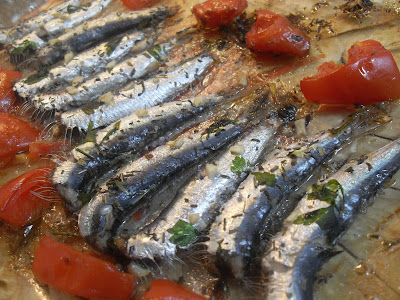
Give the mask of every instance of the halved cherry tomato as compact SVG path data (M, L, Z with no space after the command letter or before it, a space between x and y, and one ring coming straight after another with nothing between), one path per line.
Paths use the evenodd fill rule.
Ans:
M247 44L249 48L258 51L264 51L287 54L289 55L303 57L308 54L310 46L310 40L299 27L296 26L283 16L267 10L257 10L257 21L246 35Z
M13 90L12 91L13 82L17 79L21 78L21 73L17 71L9 71L5 69L0 67L0 111L3 112L8 112L10 108L14 106L17 102L17 100Z
M160 279L154 281L151 285L149 290L146 292L142 298L142 300L207 300L202 296L196 294L190 290L172 281L164 279Z
M29 161L36 161L46 157L57 152L61 150L64 144L63 142L56 142L40 141L36 141L29 144L29 153L27 157L28 157Z
M40 241L35 253L32 269L34 274L42 284L47 284L56 288L81 297L90 298L106 298L129 299L136 285L136 278L131 274L121 272L112 264L95 257L89 254L76 250L72 246L58 242L47 236L43 236Z
M15 227L19 228L39 218L42 214L49 206L52 200L61 199L57 192L53 188L53 184L49 178L52 167L44 167L29 171L10 181L0 188L0 220Z
M35 141L39 138L40 134L40 130L39 130L29 123L13 116L9 114L3 113L0 112L0 160L8 159L16 153L28 150L30 143Z
M333 62L327 62L323 64L318 68L318 72L315 76L304 78L300 83L301 90L308 101L318 103L335 105L340 104L364 104L364 105L400 98L400 73L395 61L390 51L385 49L379 42L372 40L368 40L353 44L348 52L348 63L341 67Z
M246 0L208 0L203 3L195 5L192 10L198 22L203 26L207 28L220 27L218 26L229 24L246 9L248 5Z
M132 10L137 10L151 5L156 1L154 0L121 0L123 4L123 5Z

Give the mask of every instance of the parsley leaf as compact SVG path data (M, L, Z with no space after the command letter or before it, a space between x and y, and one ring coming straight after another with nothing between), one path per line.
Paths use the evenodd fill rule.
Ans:
M33 54L38 47L37 43L27 40L25 40L22 45L16 48L14 48L11 52L12 55L22 55Z
M116 122L110 130L108 130L108 131L100 143L101 144L110 136L115 132L118 130L119 130L121 121L117 121L119 122Z
M326 202L330 204L334 204L340 190L342 196L345 194L341 185L336 179L329 180L326 184L319 185L315 183L312 187L312 191L307 197L308 200L313 200L318 199L318 200Z
M180 219L177 222L173 227L166 231L172 234L173 234L170 238L169 240L174 244L180 247L184 248L188 246L196 240L199 234L199 233L196 228L189 223Z
M301 215L296 218L293 222L294 224L303 225L309 225L315 222L326 214L329 213L331 206L330 206L328 207L327 207L315 210Z
M90 119L89 123L85 140L84 139L84 143L88 142L92 142L96 144L96 131L93 129L94 125L93 121L91 120Z
M236 156L232 161L231 171L238 174L239 176L242 172L246 171L247 168L251 166L250 162L245 160L243 157Z
M274 174L266 172L253 172L252 174L254 175L258 183L259 184L271 186L275 186L275 185L277 181L276 177Z
M115 39L111 41L106 44L106 53L109 57L111 55L117 46L118 46L122 39L122 37Z

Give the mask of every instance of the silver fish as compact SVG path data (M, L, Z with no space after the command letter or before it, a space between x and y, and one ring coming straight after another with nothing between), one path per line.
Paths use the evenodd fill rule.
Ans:
M182 124L196 118L199 114L223 99L213 95L209 95L166 103L162 105L153 107L146 112L146 115L141 115L133 114L122 119L115 124L112 124L96 133L96 143L88 142L78 146L72 151L73 160L66 161L57 167L53 175L53 181L61 194L65 200L67 207L74 212L82 207L82 194L90 197L90 191L95 189L94 184L102 175L106 174L111 170L116 170L126 162L128 153L131 156L142 151L145 145L168 133L170 135L179 132Z
M24 21L17 25L9 29L1 30L0 33L0 44L7 44L28 34L39 28L41 26L54 19L57 15L62 14L68 13L71 8L75 8L79 6L82 0L67 0L69 1L64 1L57 5L51 8L46 11L44 11L33 17Z
M120 224L143 198L158 189L161 185L195 164L206 158L238 136L245 130L245 126L239 123L226 125L222 131L215 131L209 132L209 129L214 128L215 124L219 124L217 118L212 118L188 130L169 143L158 147L145 156L138 158L124 167L100 188L96 195L81 211L79 217L79 226L81 234L88 242L105 251L113 240L114 234Z
M370 203L377 190L394 175L400 167L400 140L398 139L358 160L347 164L332 176L321 182L321 186L334 192L330 204L321 199L317 200L308 200L310 193L299 202L295 211L286 221L283 231L273 238L262 262L265 274L269 277L267 299L312 299L314 277L321 265L334 251L333 244L346 230L351 224L359 212L365 209ZM323 216L309 225L293 224L300 215L304 214L299 220L304 221L303 217L308 215L308 219L315 215L320 211Z
M114 13L102 18L88 21L82 24L73 30L65 33L59 37L50 45L39 50L37 54L39 60L43 63L47 65L53 64L62 58L65 54L70 52L77 53L81 52L109 38L125 32L129 30L133 30L154 24L156 24L170 16L174 13L174 9L163 6L125 13Z
M131 80L140 78L148 74L153 71L157 70L160 65L166 58L172 49L174 42L157 45L145 52L131 58L129 58L119 63L111 70L102 72L94 75L92 79L88 80L73 88L74 93L63 92L55 94L42 94L36 95L31 99L36 108L43 110L52 110L65 111L85 104L108 92L113 91L124 85Z
M263 123L259 125L237 141L234 146L222 153L201 171L197 178L191 181L186 187L182 188L178 196L155 221L135 235L141 222L130 219L119 227L119 236L131 236L127 242L124 251L128 257L135 259L145 259L164 258L175 259L177 247L170 239L172 235L166 231L173 227L180 219L193 225L199 232L203 232L209 228L223 203L235 192L240 182L244 180L250 170L265 152L274 142L275 126ZM160 207L160 203L154 203L154 200L149 203L150 207L143 211L143 215L152 214L156 209L155 205ZM242 161L242 169L237 170L233 169L232 163L235 158ZM207 177L206 168L212 168L217 168L217 174L213 175L212 170ZM235 154L235 149L240 149L242 146L245 151L241 154Z
M28 52L32 50L37 51L38 49L48 45L47 41L51 38L63 33L67 29L73 28L78 25L100 13L112 0L96 0L80 7L74 7L70 6L65 13L54 14L55 18L43 24L35 31L13 41L8 50L11 55L20 54L31 54L26 52ZM29 46L35 49L30 49L24 48L27 42L33 43Z
M263 243L274 233L278 231L285 216L294 208L295 204L287 200L288 196L298 188L312 175L316 168L333 155L344 143L371 123L375 123L368 119L370 111L357 113L338 129L331 132L323 133L313 138L295 143L284 149L278 149L268 155L264 163L259 166L257 172L252 173L241 185L232 198L224 205L222 214L217 218L209 233L210 239L207 243L209 253L218 255L232 271L233 275L237 278L243 278L251 258Z
M42 77L35 75L22 80L16 83L13 89L18 92L21 97L29 97L58 85L64 86L72 82L73 79L79 76L86 78L98 71L104 70L108 63L119 60L128 54L135 45L146 38L146 34L141 32L134 32L122 37L118 37L110 41L103 43L76 56L64 65L53 68L46 74Z
M110 124L132 113L138 109L145 109L156 105L176 96L197 80L200 76L204 74L213 63L213 59L209 56L203 54L176 66L172 69L148 79L136 85L131 89L122 91L111 100L109 104L101 104L95 103L98 107L83 108L66 112L61 115L61 121L67 128L78 128L82 130L86 130L91 120L95 128Z

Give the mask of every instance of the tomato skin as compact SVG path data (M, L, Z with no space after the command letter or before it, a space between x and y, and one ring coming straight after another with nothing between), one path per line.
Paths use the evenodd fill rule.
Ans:
M135 277L131 274L121 272L112 264L86 253L76 250L72 246L58 242L47 236L43 236L40 241L35 253L32 269L34 274L42 284L47 284L56 288L81 297L90 298L97 297L104 298L129 299L136 285Z
M20 78L21 78L21 73L17 71L9 71L5 69L0 67L0 111L3 112L8 112L12 106L13 107L17 102L17 100L14 91L12 90L13 82L14 81Z
M340 66L332 62L323 63L318 69L318 73L314 76L305 78L300 82L301 89L307 101L330 105L345 104L361 104L366 105L400 97L400 73L395 61L390 51L385 49L378 41L368 40L353 45L348 52L348 61L346 65Z
M203 3L198 4L193 7L192 11L196 18L199 24L207 28L212 28L222 26L230 23L246 9L248 5L246 0L208 0Z
M14 155L15 153L28 150L29 144L34 141L38 139L40 135L40 131L29 123L13 116L9 114L3 113L0 112L0 161Z
M52 189L53 185L49 178L52 167L44 167L29 171L10 181L0 188L0 220L17 228L19 228L39 218L45 210L47 210L50 204L50 199L60 199L60 196ZM40 197L37 196L38 193Z
M150 289L146 292L142 298L142 300L206 300L206 298L197 294L186 288L172 281L164 279L157 279L151 284Z
M258 10L256 23L252 27L246 35L247 46L251 49L257 51L264 51L287 54L294 56L303 57L308 54L310 46L310 40L303 32L303 31L283 16L267 10Z
M156 1L154 0L121 0L124 6L125 6L131 10L137 10L151 5Z
M39 160L57 152L61 150L64 144L63 142L56 142L40 141L36 141L29 144L29 153L27 157L31 162Z

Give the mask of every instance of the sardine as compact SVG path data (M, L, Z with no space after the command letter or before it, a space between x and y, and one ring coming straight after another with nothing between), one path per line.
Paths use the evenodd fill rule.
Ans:
M38 59L43 63L47 65L53 64L62 58L65 54L70 52L77 53L81 52L109 38L133 29L141 29L151 25L156 24L170 16L174 13L174 9L162 6L162 7L151 8L142 10L124 13L114 13L102 18L89 21L82 24L72 31L67 32L60 36L50 45L38 51Z
M195 119L202 112L223 99L213 95L209 95L167 103L150 108L145 115L133 114L122 119L115 124L112 124L96 133L96 143L88 142L78 146L72 151L73 161L66 161L56 168L53 177L53 181L64 199L68 208L73 211L80 209L84 203L82 199L90 197L91 191L96 189L95 183L105 174L112 170L116 170L124 164L128 158L127 155L132 156L140 152L146 145L167 133L172 133L180 129L180 126L191 119Z
M51 89L52 87L63 86L72 82L78 76L85 78L99 71L104 70L108 63L120 60L128 54L135 45L146 38L146 34L141 32L134 32L127 35L114 38L113 40L103 43L74 57L64 65L53 68L41 78L40 75L34 75L18 82L14 85L14 90L18 92L20 96L25 97L32 96L38 93Z
M130 219L120 226L118 236L131 236L128 241L124 250L127 256L136 259L144 259L165 258L174 259L177 246L170 239L172 234L167 231L171 228L180 220L190 223L200 232L205 233L209 228L223 203L230 198L240 184L265 152L274 142L275 127L267 122L259 125L237 141L231 148L222 153L203 169L198 176L182 189L178 196L156 220L136 235L135 233L144 225L139 221ZM146 208L141 210L141 215L155 214L160 204L151 201ZM241 151L241 147L244 152L240 154L234 151ZM237 168L232 164L235 160Z
M79 217L79 226L81 234L88 242L105 251L113 242L113 238L118 227L141 199L157 189L174 176L204 159L237 137L244 131L246 126L241 122L233 124L224 124L223 130L214 130L215 124L219 126L218 119L212 118L183 133L174 140L153 150L146 155L135 160L124 167L100 188L96 195L81 211Z
M70 6L65 13L60 12L60 13L54 15L55 18L42 24L37 30L13 41L8 50L11 55L17 54L29 54L27 52L31 50L38 51L38 49L48 45L47 41L63 33L67 29L71 29L92 18L101 12L112 0L96 0L79 7L74 7ZM24 49L27 42L33 43L30 45L35 49Z
M119 63L110 70L95 74L93 78L82 83L77 86L72 88L74 92L72 94L67 91L55 94L42 94L36 95L31 99L36 108L43 110L52 110L65 111L85 104L108 92L116 90L131 80L140 78L158 69L160 65L166 58L172 49L174 42L157 45L145 52L131 58L129 58Z
M69 1L64 1L57 5L47 10L42 12L35 16L26 20L15 26L9 29L1 30L0 33L0 44L7 44L28 34L39 28L39 27L56 18L57 15L62 14L68 13L69 10L74 9L80 5L81 0L67 0Z
M166 101L177 96L191 84L193 83L203 75L213 63L213 59L209 55L202 54L183 63L173 67L171 70L164 72L135 85L132 89L122 91L106 104L96 103L94 107L92 106L66 112L61 115L61 121L67 128L78 128L82 130L87 130L90 121L94 123L94 128L100 127L115 122L139 109L146 109Z
M309 200L311 192L315 192L315 188L299 202L295 211L285 222L285 229L273 238L262 262L265 274L269 275L268 294L268 299L312 299L314 277L319 268L334 250L334 244L352 223L359 212L365 210L380 187L392 177L400 167L400 138L358 160L346 164L336 173L327 179L320 182L325 192L325 199ZM312 224L306 225L300 224L306 220ZM322 216L318 219L312 220L318 214ZM316 199L313 194L311 199Z
M288 196L303 184L319 166L334 154L343 144L370 124L375 122L371 120L373 113L361 111L352 116L349 120L338 129L317 136L307 140L292 144L284 149L278 149L270 154L262 164L241 185L236 193L224 206L221 214L213 225L209 233L210 239L207 243L209 253L218 255L232 271L235 278L243 278L250 262L262 244L274 233L279 231L282 221L296 204L289 202Z

